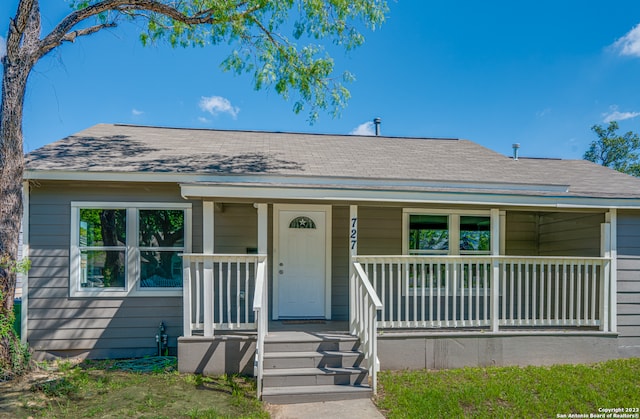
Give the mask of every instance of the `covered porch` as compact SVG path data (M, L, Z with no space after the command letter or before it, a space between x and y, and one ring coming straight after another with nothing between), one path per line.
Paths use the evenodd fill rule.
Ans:
M442 207L405 208L397 205L292 204L260 203L223 204L230 213L234 204L247 214L252 207L255 215L247 223L255 227L254 242L244 254L217 252L216 215L222 204L203 200L203 253L183 254L184 301L183 343L220 339L234 344L246 364L239 372L246 372L249 361L260 384L262 379L265 338L277 335L269 321L285 321L299 331L322 329L325 320L329 329L339 325L340 331L358 338L367 363L374 390L378 368L441 367L498 363L527 363L527 357L534 356L530 363L545 363L562 358L573 349L575 360L588 355L588 345L596 358L609 356L616 351L615 256L616 211L553 210L455 207L447 217L450 226L469 214L479 214L488 220L487 244L482 250L460 251L460 227L449 227L449 253L414 250L408 236L412 233L411 214L446 213ZM302 249L306 241L322 242L311 250L321 263L307 266L320 271L321 284L312 288L324 298L306 315L289 315L282 303L283 272L300 253L285 253L285 242ZM283 229L301 217L309 217L325 234L306 240L307 228L296 229L303 239L281 240ZM518 356L503 357L503 348L511 341ZM537 217L536 230L532 233L523 220ZM454 339L459 355L455 360L448 345ZM537 356L547 348L557 353ZM383 249L395 249L396 253L374 252ZM227 354L218 361L223 363L231 357ZM557 235L566 237L550 244ZM322 213L323 220L313 218Z

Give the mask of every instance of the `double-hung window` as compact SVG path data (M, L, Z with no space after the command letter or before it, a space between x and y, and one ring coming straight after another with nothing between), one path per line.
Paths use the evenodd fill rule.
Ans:
M489 212L443 211L433 211L418 209L404 209L404 253L412 255L456 255L475 254L482 255L491 253L491 218Z
M191 204L71 202L71 261L70 284L71 296L125 296L180 295L182 290L182 262L181 253L190 252L191 230Z

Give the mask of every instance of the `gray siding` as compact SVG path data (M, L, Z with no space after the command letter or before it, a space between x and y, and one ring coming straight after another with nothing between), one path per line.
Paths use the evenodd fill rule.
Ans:
M508 211L506 214L505 251L506 255L517 255L538 256L538 214L533 212L513 211Z
M257 209L251 204L224 204L218 205L215 211L214 218L214 222L215 238L214 243L215 253L238 254L243 254L247 253L249 249L257 249Z
M39 358L55 355L87 356L93 358L139 356L155 353L156 348L155 337L161 320L166 323L170 347L177 347L176 338L182 333L182 297L73 298L69 297L70 201L184 202L177 185L149 184L135 184L131 185L88 183L81 186L73 183L43 181L31 188L30 205L30 257L32 261L32 268L29 273L29 324L28 341ZM201 211L199 202L193 202L193 251L201 251Z
M398 255L402 254L402 208L368 207L363 206L358 208L358 254L363 255Z
M541 213L539 221L539 255L544 256L578 256L595 257L600 256L600 226L605 220L604 213Z
M572 256L595 257L600 256L600 224L604 222L604 213L537 212L517 211L507 211L506 216L506 230L505 253L509 255L548 256Z
M630 357L640 357L640 211L619 211L618 217L617 240L618 251L617 268L617 318L619 337L619 352L621 356Z

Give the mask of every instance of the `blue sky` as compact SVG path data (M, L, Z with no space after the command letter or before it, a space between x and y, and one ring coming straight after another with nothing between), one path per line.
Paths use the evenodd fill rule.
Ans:
M306 114L294 115L292 101L285 101L273 91L254 91L249 76L235 76L218 69L226 49L219 47L173 49L164 45L142 47L132 26L101 32L60 48L40 61L30 78L25 103L24 126L25 151L29 151L101 122L184 127L349 134L358 129L370 130L373 117L382 117L382 135L424 137L449 137L469 139L504 154L511 154L511 143L521 143L521 156L580 158L595 136L589 127L617 119L623 131L640 131L640 0L595 1L588 0L484 1L465 0L391 1L389 18L379 31L365 33L366 44L352 53L335 52L336 71L349 70L357 77L349 86L352 98L339 119L323 113L315 124L309 125ZM67 14L70 6L63 0L41 0L45 31ZM0 50L2 54L10 16L14 14L18 0L3 0L0 5Z

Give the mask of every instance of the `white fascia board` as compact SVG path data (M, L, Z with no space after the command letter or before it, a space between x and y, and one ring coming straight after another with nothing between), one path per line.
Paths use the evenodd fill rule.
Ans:
M180 184L182 197L189 198L208 198L259 199L271 200L275 199L298 200L319 200L355 202L386 202L430 204L442 203L451 204L547 207L558 208L617 208L640 209L640 199L627 199L551 196L518 195L503 194L450 192L406 191L360 189L343 189L264 186L241 186Z
M106 172L71 171L59 170L51 170L47 171L37 170L25 170L23 176L25 180L47 180L70 181L100 181L123 182L170 182L180 182L186 179L191 179L191 175L184 175L177 173L156 173ZM200 181L197 178L193 181Z
M359 187L411 187L449 189L467 189L548 192L564 193L568 191L569 185L553 184L540 184L497 182L467 182L411 179L392 179L351 177L274 175L267 174L251 175L217 175L182 173L167 173L157 172L149 173L131 172L87 172L56 170L46 171L39 171L25 170L24 179L45 180L117 181L134 182L165 182L188 183L198 182L236 184L263 184L269 186L286 184L311 186L313 185Z

